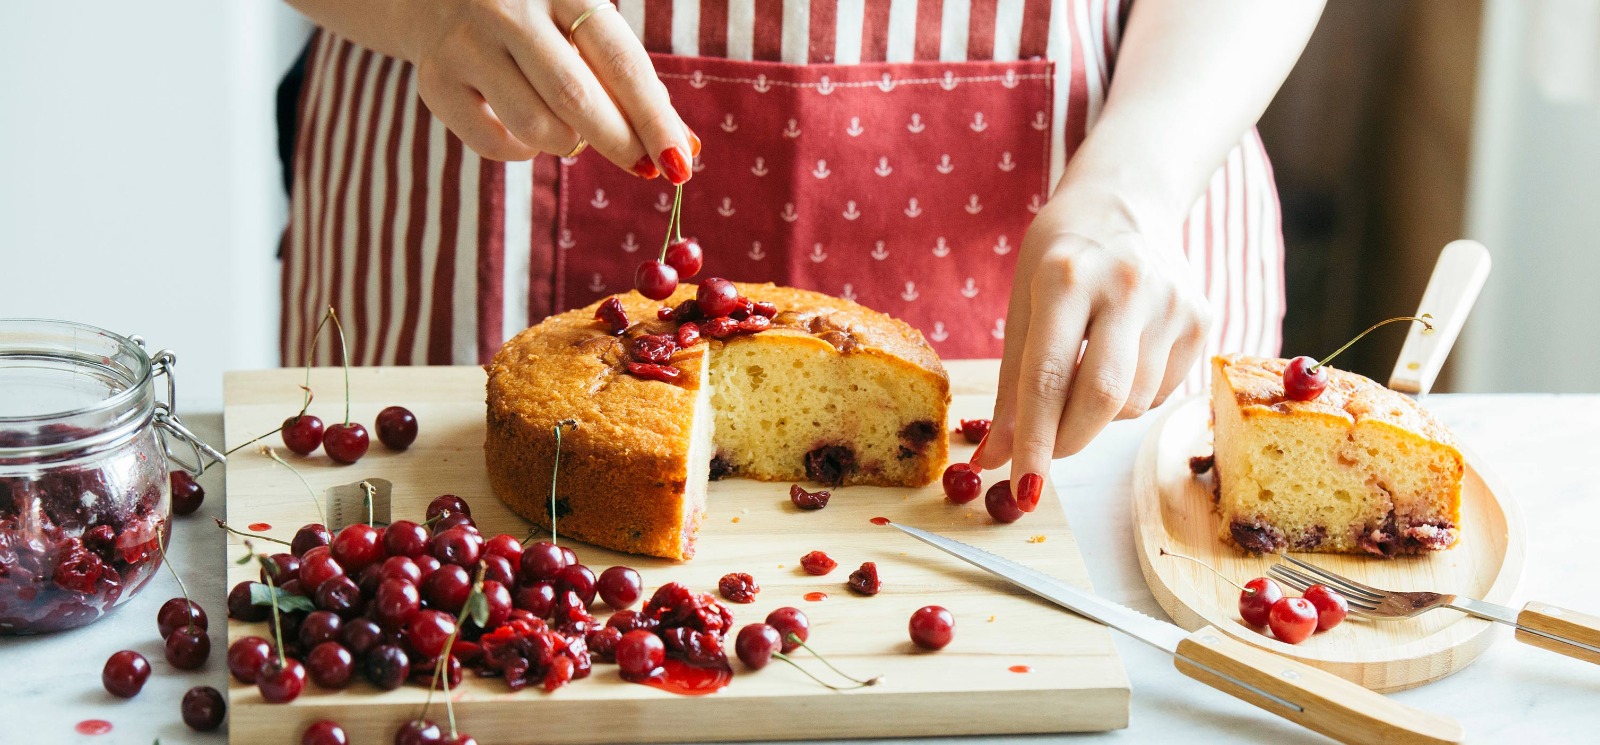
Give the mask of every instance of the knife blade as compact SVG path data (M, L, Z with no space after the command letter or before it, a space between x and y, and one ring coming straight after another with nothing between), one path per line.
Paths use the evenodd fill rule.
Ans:
M1487 249L1475 240L1456 240L1442 250L1419 305L1416 316L1429 315L1432 329L1412 322L1387 387L1419 400L1430 391L1490 272L1491 260Z
M1346 743L1457 743L1465 737L1460 725L1450 718L1408 707L1332 674L1233 639L1209 625L1192 633L1081 589L1009 559L959 541L896 522L887 525L1079 615L1118 630L1142 642L1174 655L1176 668L1187 675L1260 708Z

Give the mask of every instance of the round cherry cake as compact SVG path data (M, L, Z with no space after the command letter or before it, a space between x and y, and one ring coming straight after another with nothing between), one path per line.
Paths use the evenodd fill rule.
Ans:
M707 279L701 287L685 284L659 303L632 292L547 319L505 343L488 370L486 460L495 495L527 519L549 525L550 481L560 421L575 420L577 427L563 430L555 512L562 534L608 548L676 559L690 559L703 515L707 481L731 476L770 481L814 481L829 485L923 486L939 478L947 457L948 375L921 333L898 320L846 300L797 289Z

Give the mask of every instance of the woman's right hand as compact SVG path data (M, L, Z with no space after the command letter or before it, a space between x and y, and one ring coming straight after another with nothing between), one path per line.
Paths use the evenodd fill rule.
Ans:
M403 54L417 69L418 92L432 113L477 154L496 160L526 160L541 152L563 154L573 151L581 138L606 159L642 177L651 179L659 171L677 185L692 176L691 160L700 144L675 110L645 50L615 7L599 7L583 21L570 43L565 33L575 19L595 5L611 6L606 0L402 0L400 39Z

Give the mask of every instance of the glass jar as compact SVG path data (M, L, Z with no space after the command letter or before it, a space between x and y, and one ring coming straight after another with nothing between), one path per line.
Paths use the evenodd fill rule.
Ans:
M157 571L169 529L169 460L197 475L206 455L221 456L188 433L173 411L172 353L147 354L142 341L85 325L61 321L0 319L0 635L32 634L87 625L137 594ZM175 458L166 438L171 435L193 449L191 459ZM167 399L158 399L156 377L166 377Z

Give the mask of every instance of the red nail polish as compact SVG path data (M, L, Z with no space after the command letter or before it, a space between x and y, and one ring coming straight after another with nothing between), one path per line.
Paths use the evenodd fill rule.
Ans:
M969 465L975 473L982 470L978 464L988 439L988 432L983 437L969 460Z
M702 143L700 139L691 129L688 134L690 139L692 157L698 157L701 151Z
M1016 497L1019 508L1026 512L1033 512L1037 507L1041 497L1043 485L1043 479L1041 475L1036 473L1026 473L1018 480Z
M661 169L669 181L675 185L681 184L690 179L690 166L682 151L676 147L663 150L658 159L661 165Z
M653 179L660 175L660 172L648 156L643 156L639 160L630 170L635 175L646 180Z

